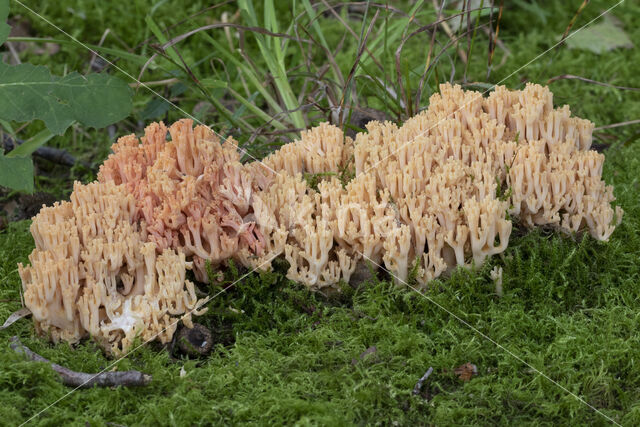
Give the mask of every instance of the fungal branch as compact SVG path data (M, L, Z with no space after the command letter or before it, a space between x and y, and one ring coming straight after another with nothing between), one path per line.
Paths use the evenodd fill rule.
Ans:
M546 87L530 84L518 92L499 87L487 97L445 83L430 99L429 108L400 125L373 121L353 140L327 122L301 133L300 139L285 145L262 161L243 164L232 137L223 142L210 130L184 119L167 128L162 122L149 125L140 139L133 135L121 137L100 169L98 181L85 185L76 182L70 201L43 208L30 227L37 246L30 257L31 266L20 266L26 305L33 313L37 330L55 340L75 341L92 335L111 355L125 352L137 335L150 338L162 330L157 339L166 343L175 333L175 320L186 313L201 314L203 301L195 296L195 285L185 278L190 268L198 281L207 282L207 265L220 270L230 259L247 267L270 270L274 256L288 260L287 277L316 290L347 282L364 258L383 264L401 284L411 273L421 287L457 266L477 266L508 248L513 216L529 227L548 225L565 232L588 232L597 240L608 240L622 216L622 209L613 206L613 189L601 180L604 155L590 150L592 122L572 116L569 107L553 108L553 95ZM187 314L183 323L191 325L191 314ZM312 174L314 183L304 179Z

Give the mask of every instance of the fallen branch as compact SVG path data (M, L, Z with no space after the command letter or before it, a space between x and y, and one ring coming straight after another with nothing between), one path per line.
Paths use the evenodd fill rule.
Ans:
M96 385L100 387L125 386L142 386L147 385L151 382L152 377L135 370L120 372L102 372L97 374L93 374L73 371L69 369L54 363L34 352L22 344L17 336L13 336L10 340L10 347L16 352L20 354L24 354L29 360L37 362L43 362L49 364L55 372L59 374L64 385L81 388L90 388Z
M66 166L72 166L76 164L77 160L70 153L65 150L46 146L43 146L36 149L32 154L36 156L52 162ZM24 141L20 139L12 139L9 135L5 135L3 143L5 151L10 151L23 143ZM85 167L90 168L89 164L85 162L79 162Z

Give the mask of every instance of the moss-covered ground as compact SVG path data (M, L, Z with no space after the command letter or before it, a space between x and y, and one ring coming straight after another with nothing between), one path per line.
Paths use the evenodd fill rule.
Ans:
M451 277L437 281L422 295L380 279L331 297L311 293L284 278L281 273L251 274L211 302L210 312L198 320L215 331L216 348L207 359L172 358L157 343L142 346L117 363L117 370L136 369L154 376L149 387L81 390L70 393L48 366L26 361L9 348L9 336L16 335L33 350L55 362L75 370L97 372L113 363L89 340L73 347L65 343L53 345L35 335L32 323L23 319L0 333L0 424L83 425L209 425L246 423L316 425L388 424L401 425L606 425L612 420L623 425L640 425L640 128L625 126L597 133L597 144L606 147L604 179L615 188L616 201L625 211L624 219L608 243L586 237L561 235L547 230L515 229L508 249L476 271L458 270ZM558 41L581 2L517 2L505 7L499 36L512 53L503 66L493 71L488 82L497 82ZM505 84L517 88L525 81L544 82L557 75L572 74L620 86L640 87L638 47L596 54L560 46L506 80ZM117 13L115 3L61 1L39 10L82 40L98 44L103 28L111 28L132 47L149 35L143 19L149 7L138 1L117 2L130 9ZM573 112L601 126L640 118L640 97L638 93L571 80L552 82L557 104L570 104ZM33 245L26 221L10 223L0 234L0 320L20 307L20 284L16 264L26 262ZM77 156L98 164L108 151L107 131L72 130L51 144L69 149ZM640 40L640 7L629 0L612 11L633 41ZM92 179L91 170L38 180L39 189L62 197L69 193L71 178ZM88 53L65 47L60 53L41 60L61 72L66 63L72 69L86 67ZM484 81L486 70L486 37L476 44L469 71L471 81ZM164 26L203 7L198 3L185 12L161 1L155 13L158 21ZM592 2L579 16L574 28L582 26L613 2ZM503 297L498 297L488 272L496 265L504 269ZM470 361L479 372L468 381L460 380L453 370ZM22 12L40 36L57 36L55 30ZM434 370L417 396L412 393L415 384L430 366ZM207 47L194 41L187 50L189 59L197 58ZM146 93L136 95L137 115L152 98ZM136 129L136 117L118 128L119 133ZM225 278L229 284L243 273L228 269ZM337 25L327 16L320 25ZM340 66L350 67L347 53ZM180 114L168 112L169 121ZM357 45L344 45L354 53Z

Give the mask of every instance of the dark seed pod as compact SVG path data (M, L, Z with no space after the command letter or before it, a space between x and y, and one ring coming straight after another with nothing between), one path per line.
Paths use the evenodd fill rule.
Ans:
M177 341L179 349L185 354L196 357L205 356L209 354L212 348L213 344L212 334L210 330L201 324L194 323L192 328L182 327L177 336Z

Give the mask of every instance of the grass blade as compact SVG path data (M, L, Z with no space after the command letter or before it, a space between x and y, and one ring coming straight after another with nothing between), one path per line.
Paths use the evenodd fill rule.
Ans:
M16 146L15 148L6 154L6 158L25 157L30 155L40 147L48 142L55 135L47 128L44 129L21 144Z

